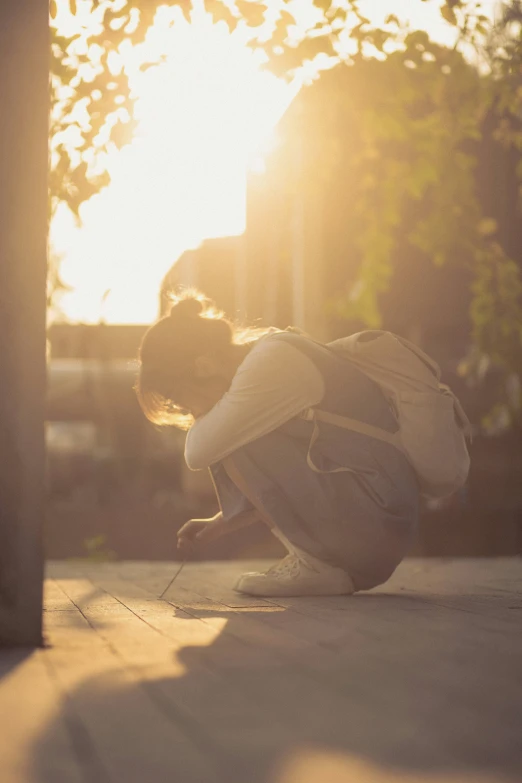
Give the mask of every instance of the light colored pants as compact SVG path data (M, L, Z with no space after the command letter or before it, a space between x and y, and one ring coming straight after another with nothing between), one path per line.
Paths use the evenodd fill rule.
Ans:
M256 508L260 516L291 552L294 547L324 562L344 569L350 574L357 590L369 589L386 581L410 549L415 531L418 507L418 492L407 476L403 486L396 486L400 481L400 471L386 470L386 459L382 460L382 471L376 470L364 477L354 473L316 474L306 464L307 440L290 436L281 428L239 449L211 471L225 518L233 516L243 510Z

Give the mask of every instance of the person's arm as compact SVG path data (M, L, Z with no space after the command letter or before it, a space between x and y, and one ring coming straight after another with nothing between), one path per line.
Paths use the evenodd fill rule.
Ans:
M181 527L177 534L178 548L183 554L190 554L199 546L212 542L223 535L251 525L260 520L256 509L242 512L231 518L225 519L221 511L213 517L208 519L191 519Z
M251 509L252 510L243 511L230 518L224 518L223 514L220 510L214 517L208 519L194 520L189 520L202 522L212 526L214 530L218 531L219 535L230 532L252 525L260 519L257 510Z
M240 367L233 380L229 390L210 412L196 421L187 434L185 457L188 467L193 470L204 469L221 460L242 446L274 430L309 407L318 404L324 395L324 382L314 363L296 348L282 340L272 337L264 340L252 350Z

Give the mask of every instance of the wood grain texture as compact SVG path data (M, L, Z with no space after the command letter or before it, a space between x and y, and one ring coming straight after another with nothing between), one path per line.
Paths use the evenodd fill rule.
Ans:
M45 626L49 647L21 660L0 659L0 701L8 744L0 749L0 780L12 783L179 781L183 783L446 783L512 783L522 780L522 640L520 617L522 563L518 559L483 561L407 561L387 584L372 592L351 597L268 600L237 596L231 588L241 572L268 567L267 562L187 564L164 600L157 600L176 567L173 563L58 563L47 566Z

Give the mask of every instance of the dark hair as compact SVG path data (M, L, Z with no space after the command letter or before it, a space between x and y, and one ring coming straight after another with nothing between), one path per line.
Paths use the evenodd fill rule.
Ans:
M199 356L226 352L234 343L234 327L203 295L196 292L186 292L175 298L169 315L162 318L148 329L142 341L139 353L140 367L136 390L140 405L148 420L159 425L174 425L186 429L192 421L192 417L179 408L174 398L177 385L196 382L195 361Z

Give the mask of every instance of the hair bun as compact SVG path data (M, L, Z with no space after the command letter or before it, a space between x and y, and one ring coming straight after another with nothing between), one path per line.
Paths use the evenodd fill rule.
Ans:
M203 301L197 298L191 297L187 297L179 300L172 306L170 313L170 317L176 320L187 320L194 319L201 315L204 311L205 305Z

